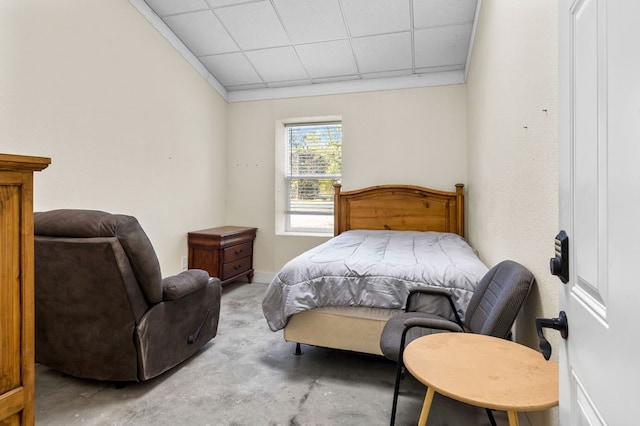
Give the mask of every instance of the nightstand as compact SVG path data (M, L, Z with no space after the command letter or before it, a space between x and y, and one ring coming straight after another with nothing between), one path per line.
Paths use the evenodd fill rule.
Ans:
M222 226L188 233L188 269L202 269L207 271L210 276L220 278L222 286L245 275L251 284L254 275L253 262L253 243L255 239L257 228L233 226Z

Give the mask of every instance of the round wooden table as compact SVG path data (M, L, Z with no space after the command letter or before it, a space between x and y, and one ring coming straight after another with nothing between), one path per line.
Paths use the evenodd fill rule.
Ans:
M419 338L411 342L405 349L403 359L406 367L416 379L428 387L419 422L420 426L425 426L435 392L465 403L484 408L507 411L510 426L518 426L517 411L538 411L558 405L558 364L553 361L546 361L540 353L528 347L506 340L493 337L469 333L438 333Z

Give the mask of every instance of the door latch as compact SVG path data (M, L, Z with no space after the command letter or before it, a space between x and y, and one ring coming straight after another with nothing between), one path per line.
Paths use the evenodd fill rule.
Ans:
M543 328L551 328L560 331L560 334L563 339L568 339L568 322L566 314L564 311L560 311L558 318L536 318L536 328L538 336L540 340L539 345L541 351L546 360L549 360L552 352L551 346L547 339L544 337Z

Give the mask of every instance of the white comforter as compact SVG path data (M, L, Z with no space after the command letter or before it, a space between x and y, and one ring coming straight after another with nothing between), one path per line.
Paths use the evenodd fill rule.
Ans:
M290 316L298 312L324 306L360 306L390 308L403 308L409 290L426 286L433 286L450 288L459 313L463 315L475 287L488 270L464 239L456 234L448 233L404 231L362 231L345 232L295 258L286 264L271 282L263 298L263 311L270 329L274 331L284 328Z

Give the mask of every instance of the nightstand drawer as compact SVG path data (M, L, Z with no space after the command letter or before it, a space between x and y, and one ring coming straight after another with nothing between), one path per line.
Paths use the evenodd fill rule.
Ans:
M223 266L222 281L233 277L248 271L251 269L252 261L251 257L245 257L230 263L225 263Z
M253 242L246 242L248 243L241 244L226 248L223 251L223 263L229 263L244 257L250 256L252 254Z

